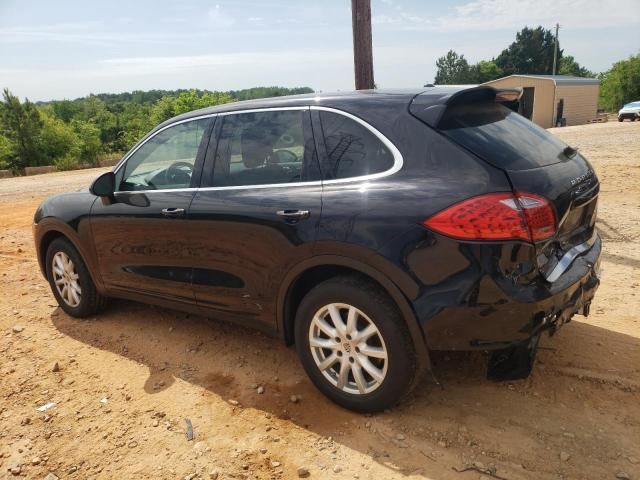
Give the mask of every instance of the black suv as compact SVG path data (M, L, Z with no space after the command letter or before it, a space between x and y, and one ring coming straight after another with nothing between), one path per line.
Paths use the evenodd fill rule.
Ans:
M495 378L515 378L528 375L541 331L553 331L577 313L586 315L597 286L601 242L594 227L599 183L589 163L575 150L515 112L520 92L482 87L464 89L437 87L414 91L376 91L297 96L229 104L184 114L159 125L135 146L112 171L97 178L89 190L55 196L44 201L35 214L34 231L39 263L61 308L74 317L94 315L109 297L126 298L236 322L275 334L296 347L302 363L314 384L333 401L357 411L386 409L408 393L424 369L430 369L430 350L491 350L488 373Z

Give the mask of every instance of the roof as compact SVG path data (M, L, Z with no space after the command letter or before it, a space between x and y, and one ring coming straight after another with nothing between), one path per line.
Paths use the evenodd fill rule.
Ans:
M166 121L162 125L176 121L193 117L240 110L282 107L291 107L311 105L319 105L330 106L331 104L374 99L390 99L409 102L412 98L430 88L421 88L417 89L382 89L335 92L325 92L265 98L233 102L200 109L185 113Z
M534 78L553 81L557 85L600 85L600 80L593 78L559 75L548 75L526 74L515 74L497 79L496 80L502 80L506 78L519 77ZM494 81L485 82L489 84Z
M430 106L446 104L453 96L459 92L468 90L472 91L493 89L495 88L488 85L472 86L465 85L447 86L443 85L410 89L384 89L305 94L289 96L274 97L227 103L188 112L170 119L159 125L150 133L174 122L202 116L242 110L272 108L311 106L315 105L347 110L363 108L373 105L379 106L382 102L386 102L389 107L392 103L405 110L412 101L424 109Z

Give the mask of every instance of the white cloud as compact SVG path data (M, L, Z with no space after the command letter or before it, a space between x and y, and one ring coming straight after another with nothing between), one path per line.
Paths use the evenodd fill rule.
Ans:
M169 24L175 24L184 23L188 20L187 19L183 17L164 17L160 19L161 22Z
M264 18L262 17L249 17L248 19L247 17L247 22L252 25L256 26L260 26L264 25Z
M351 62L352 54L350 48L341 50L295 50L271 52L249 52L178 56L114 58L101 60L97 63L104 68L95 71L97 75L122 75L143 75L166 72L171 70L245 66L253 67L262 66L272 69L276 67L307 64Z
M209 18L214 27L223 28L230 27L235 23L235 19L231 16L223 11L222 7L218 3L214 7L209 10L208 15Z
M132 42L149 43L170 43L176 40L176 36L169 33L143 33L132 31L105 30L103 24L99 22L86 22L71 24L56 24L41 26L19 26L4 28L0 28L0 44L16 44L49 42L86 43L101 45L128 44Z
M640 3L636 0L616 0L614 9L611 3L598 0L473 0L464 4L451 8L449 13L438 17L425 17L408 13L404 9L394 16L374 16L373 23L380 25L390 25L401 30L418 30L448 32L487 31L518 29L526 25L531 26L542 25L550 29L557 21L562 27L574 29L620 27L640 24Z

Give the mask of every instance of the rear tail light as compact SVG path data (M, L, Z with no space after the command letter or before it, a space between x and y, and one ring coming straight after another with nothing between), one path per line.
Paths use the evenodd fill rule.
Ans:
M454 238L466 240L520 240L531 242L543 240L552 236L556 233L556 220L554 211L550 203L544 198L534 194L518 192L512 193L500 192L473 197L451 206L424 221L423 225L437 232Z

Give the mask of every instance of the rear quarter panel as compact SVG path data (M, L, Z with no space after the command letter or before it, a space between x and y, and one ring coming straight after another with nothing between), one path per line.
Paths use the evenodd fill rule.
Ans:
M403 159L403 168L393 175L369 181L356 181L344 183L328 183L323 186L323 212L318 235L317 253L330 253L335 242L365 247L368 251L381 253L396 264L406 268L406 257L411 253L394 244L394 239L417 227L426 234L421 222L442 209L472 196L495 191L511 191L511 186L503 172L473 157L466 151L432 130L403 110L399 116L397 111L391 121L383 121L384 115L365 116L363 112L351 112L361 116L384 134L399 150ZM394 245L394 250L385 249L385 245Z

